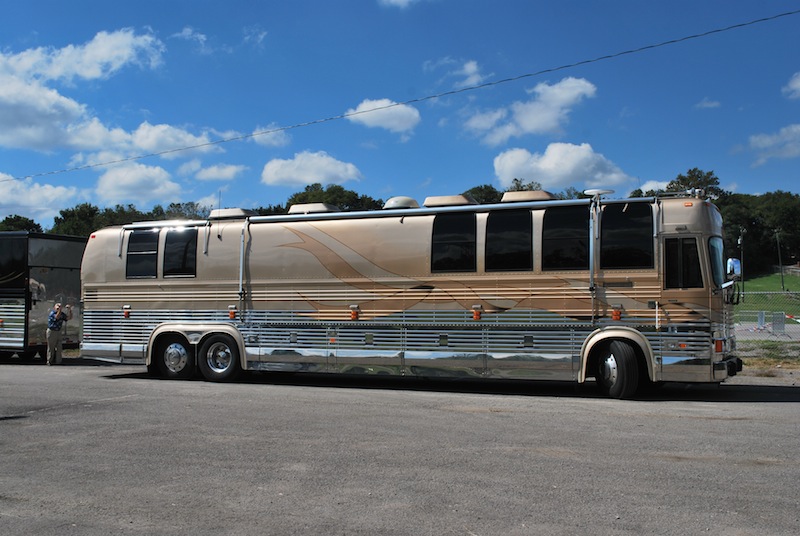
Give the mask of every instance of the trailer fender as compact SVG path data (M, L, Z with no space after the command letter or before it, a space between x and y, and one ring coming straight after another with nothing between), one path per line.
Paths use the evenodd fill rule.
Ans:
M149 338L146 355L146 364L150 366L152 358L152 351L158 338L166 334L178 334L184 337L193 346L197 349L207 337L217 334L222 334L230 336L235 342L239 350L241 368L246 370L246 356L244 342L240 332L236 327L229 323L211 324L171 323L169 324L161 324L154 329Z
M647 375L651 381L656 381L655 359L653 359L654 353L652 347L646 337L636 330L632 328L621 326L608 327L600 328L591 333L585 340L581 349L581 362L578 379L578 383L584 383L588 375L587 370L590 357L594 349L598 348L598 345L610 342L612 340L623 340L637 347L641 352L645 359Z

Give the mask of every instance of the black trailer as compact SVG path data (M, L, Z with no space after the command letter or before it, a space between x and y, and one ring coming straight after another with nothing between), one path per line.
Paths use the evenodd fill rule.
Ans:
M0 355L6 357L16 354L22 358L32 358L38 353L44 357L46 350L46 334L48 314L56 302L72 305L73 319L64 323L63 340L65 348L78 348L81 339L82 321L82 310L80 300L80 266L87 239L79 237L18 231L0 232Z

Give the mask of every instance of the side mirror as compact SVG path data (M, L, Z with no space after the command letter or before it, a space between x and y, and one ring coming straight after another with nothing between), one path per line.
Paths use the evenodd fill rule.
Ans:
M727 261L727 275L729 280L740 280L742 272L741 267L741 260L734 258L729 258Z

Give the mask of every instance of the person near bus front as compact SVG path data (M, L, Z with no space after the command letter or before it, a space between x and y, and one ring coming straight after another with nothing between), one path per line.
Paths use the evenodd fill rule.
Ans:
M72 319L72 310L69 304L65 306L66 313L62 308L62 303L56 303L48 316L48 328L46 333L47 345L47 365L62 364L62 332L63 322Z

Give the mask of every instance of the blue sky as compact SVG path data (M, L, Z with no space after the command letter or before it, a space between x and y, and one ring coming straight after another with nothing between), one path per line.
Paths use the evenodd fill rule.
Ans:
M514 178L541 183L547 189L606 187L623 196L634 189L660 186L693 167L716 172L722 187L737 192L800 191L800 13L637 53L531 76L526 75L798 10L800 1L635 0L581 1L452 0L136 1L29 1L5 3L0 21L0 219L12 213L29 217L49 228L59 210L87 202L101 207L132 203L144 211L157 204L194 201L214 207L254 207L281 203L310 183L336 184L378 199L404 194L422 201L426 196L454 194L486 183L504 190Z

